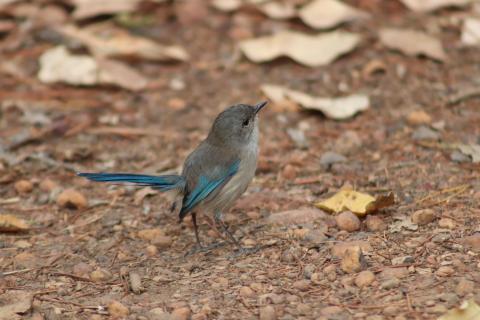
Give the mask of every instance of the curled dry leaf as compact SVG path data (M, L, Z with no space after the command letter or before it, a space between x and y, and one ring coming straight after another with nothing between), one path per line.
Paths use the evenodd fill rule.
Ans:
M457 145L457 147L462 153L470 157L471 158L473 163L480 163L480 145L476 144L461 144Z
M62 45L45 51L40 58L40 69L37 77L44 83L55 83L60 82L75 85L82 85L113 84L129 90L140 90L145 88L148 82L142 75L133 69L122 63L117 61L102 59L97 60L87 55L72 55Z
M152 40L145 38L137 37L122 29L114 27L109 23L93 25L89 27L80 29L73 25L61 26L56 30L65 36L76 40L84 44L95 56L106 57L123 57L138 58L155 61L168 61L172 60L185 61L189 58L188 54L182 47L176 46L167 46L159 44Z
M351 189L342 189L333 196L325 200L314 204L319 208L330 212L337 213L348 210L360 216L363 216L367 214L392 205L394 202L394 197L392 192L389 195L376 198L368 194L355 191Z
M141 0L104 0L100 1L96 0L72 0L75 7L73 14L73 19L82 19L89 18L101 15L110 14L114 14L124 12L129 12L133 11L137 7Z
M439 61L445 61L447 58L441 43L439 40L423 32L411 30L391 29L382 29L379 34L381 42L387 47L391 49L397 50L407 55L413 56L422 55L432 58Z
M419 12L424 12L433 11L441 8L448 7L461 7L473 2L475 0L399 0L411 10Z
M223 12L232 12L240 8L242 4L242 0L212 0L211 5L216 9Z
M23 319L24 317L20 315L25 313L31 310L34 293L32 292L16 290L3 292L0 298L0 319L6 319L10 320Z
M320 111L329 118L337 120L342 120L347 119L359 112L368 109L369 105L369 100L368 96L362 95L353 95L337 98L330 98L314 97L302 92L289 89L281 86L266 84L261 87L262 90L267 97L274 102L281 102L286 100L290 100L298 104L307 109L316 110Z
M267 17L274 19L289 19L295 17L297 14L295 6L289 2L280 2L273 1L258 5L259 10L263 12Z
M342 23L348 22L361 19L368 18L369 15L364 11L357 9L337 0L315 0L304 6L299 12L299 16L302 20L305 23L309 26L316 29L326 29L334 27Z
M258 63L270 61L279 57L285 56L289 57L299 63L311 67L315 67L329 64L340 56L354 49L358 44L360 40L360 35L347 32L331 32L313 36L291 31L283 31L271 36L262 37L254 39L250 39L240 42L240 50L252 61Z
M25 220L21 219L9 214L0 214L0 232L16 232L25 231L29 229L29 226Z
M438 320L467 320L480 319L480 307L473 299L468 301L464 301L460 306L460 307L449 310L445 315L441 316Z
M480 45L480 19L470 18L468 18L464 21L462 30L461 39L462 43L468 46L471 46Z

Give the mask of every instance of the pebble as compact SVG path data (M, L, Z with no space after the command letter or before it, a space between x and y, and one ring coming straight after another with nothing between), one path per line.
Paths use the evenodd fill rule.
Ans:
M372 271L367 270L359 272L355 279L355 285L360 288L369 286L370 285L375 281L375 275Z
M312 309L308 304L303 303L299 303L297 306L297 310L299 314L304 315L306 315L311 313Z
M392 265L399 265L406 264L410 264L415 262L414 258L411 256L401 256L403 257L398 257L391 259Z
M456 293L460 296L464 296L468 294L473 292L475 289L475 283L463 277L461 277L455 289L455 293Z
M361 225L360 219L353 213L349 211L345 211L336 216L335 220L340 230L345 230L343 231L351 232L356 231L360 229Z
M480 252L480 233L476 233L472 235L465 237L463 240L464 245L465 245L471 248L473 251Z
M356 247L351 247L346 250L341 262L341 268L344 272L349 273L354 273L360 271L366 267L366 263L360 246L354 246Z
M440 277L448 277L454 274L455 273L455 269L449 266L440 266L436 272L436 275Z
M146 252L148 256L156 256L158 253L158 248L156 246L152 245L148 245L146 248Z
M358 149L362 145L362 141L359 136L356 132L351 130L346 130L340 137L335 140L333 149L336 152L347 155L352 153Z
M408 124L413 125L422 125L429 124L433 121L432 120L431 116L426 113L425 111L420 110L418 111L414 111L408 114L408 115L406 119Z
M287 164L282 170L281 174L283 179L288 180L294 180L297 176L297 168L294 166L290 164Z
M405 267L385 267L380 274L381 279L389 279L393 277L396 278L400 279L405 277L409 275L409 270Z
M73 274L84 277L91 273L93 271L93 267L92 266L88 264L83 262L79 262L73 266Z
M347 241L338 243L333 246L331 250L332 255L338 258L342 258L346 250L350 247L360 246L362 250L362 252L370 252L373 250L371 246L368 241L357 240L355 241Z
M275 310L273 306L269 305L265 306L260 309L260 314L259 319L262 320L276 320L277 318Z
M162 235L151 240L151 243L157 247L158 248L164 249L165 248L169 248L172 244L173 241L171 237L170 236Z
M183 110L186 106L187 105L186 101L180 98L172 98L168 100L167 105L170 108L174 110Z
M413 213L412 218L411 218L413 223L419 225L425 225L432 222L435 218L435 212L431 209L421 209L423 210L418 210Z
M171 315L167 312L165 312L162 308L158 307L150 310L149 309L148 315L148 319L151 320L172 320L172 319Z
M145 229L138 232L138 236L140 239L150 241L158 237L163 236L165 235L163 231L159 228L154 228L152 229Z
M112 278L112 274L108 271L104 269L96 269L90 273L90 279L95 282L99 282L106 281Z
M239 293L239 295L246 298L250 298L255 296L255 292L249 287L247 286L243 286L245 287L240 288Z
M439 227L449 229L454 229L456 226L456 224L454 220L450 218L441 218L438 222Z
M190 318L191 312L190 308L188 307L181 307L172 311L171 316L172 320L187 320Z
M14 185L14 187L17 193L22 194L30 193L33 189L33 184L31 181L27 180L18 180Z
M293 283L293 287L301 291L307 291L310 287L310 281L306 280L298 280Z
M129 281L131 290L135 293L138 294L145 290L143 289L141 278L139 274L134 272L129 272Z
M466 163L471 162L471 160L469 156L457 150L454 150L450 155L450 160L457 163Z
M110 315L111 316L115 318L122 318L128 316L129 312L129 309L118 301L113 300L108 304L107 309Z
M400 282L400 280L396 278L390 278L392 279L385 280L385 281L381 283L380 287L383 289L387 290L392 289L399 286Z
M320 160L320 164L322 167L329 168L334 164L337 163L342 163L347 161L346 157L342 155L332 151L327 151L321 156Z
M383 231L387 229L387 226L385 222L379 216L373 215L368 215L365 221L366 226L369 231L375 232L379 231Z
M416 141L425 140L439 140L440 136L437 132L425 126L421 126L415 130L412 135L412 139Z
M47 178L43 180L42 180L39 185L40 189L41 190L45 192L50 192L57 188L59 186L54 181L48 178Z
M64 207L78 209L82 209L87 207L88 203L87 199L86 198L83 194L78 191L74 189L67 189L65 190L59 194L56 201L59 206Z

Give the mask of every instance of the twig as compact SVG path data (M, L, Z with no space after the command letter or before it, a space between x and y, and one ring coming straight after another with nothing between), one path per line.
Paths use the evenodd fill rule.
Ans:
M450 97L448 103L450 105L454 105L459 103L463 101L464 100L480 96L480 87L473 87L475 88L470 88L465 90Z
M5 276L17 274L22 273L28 272L34 270L33 268L26 268L28 269L12 270L14 271L5 272L1 273L1 276Z

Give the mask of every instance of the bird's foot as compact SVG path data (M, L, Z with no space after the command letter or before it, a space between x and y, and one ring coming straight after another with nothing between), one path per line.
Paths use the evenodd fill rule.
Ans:
M223 242L216 242L206 246L200 245L200 246L197 244L191 249L186 252L184 256L186 257L198 253L205 253L225 245L225 243Z

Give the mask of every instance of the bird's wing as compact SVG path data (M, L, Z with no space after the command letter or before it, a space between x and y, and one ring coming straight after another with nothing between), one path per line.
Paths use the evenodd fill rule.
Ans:
M187 182L181 211L179 214L181 220L196 206L214 192L219 190L239 171L240 161L237 157L218 152L215 148L206 144L202 144L187 158L184 169L182 174L185 178Z

